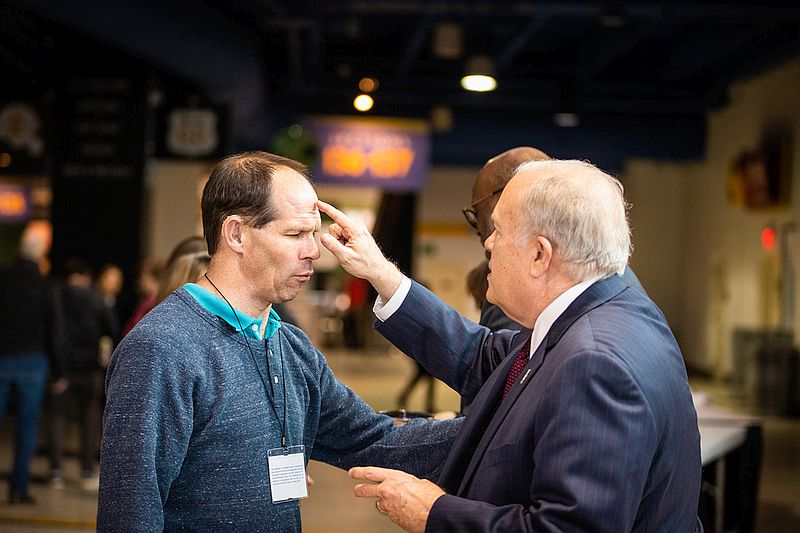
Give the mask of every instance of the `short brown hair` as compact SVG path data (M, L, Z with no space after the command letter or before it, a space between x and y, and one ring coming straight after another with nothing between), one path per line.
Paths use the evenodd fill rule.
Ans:
M308 179L308 170L306 166L293 160L261 151L250 151L226 157L215 166L204 188L201 204L204 234L209 254L214 256L218 247L223 222L230 215L239 215L245 218L246 223L256 228L261 228L277 216L277 211L271 200L271 186L274 173L281 168L291 169Z

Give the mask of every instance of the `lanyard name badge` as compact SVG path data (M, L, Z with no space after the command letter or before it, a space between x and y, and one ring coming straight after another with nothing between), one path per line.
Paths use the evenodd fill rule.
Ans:
M306 479L304 445L286 447L281 447L268 450L268 465L271 491L273 503L295 500L308 497Z
M281 364L281 378L283 382L283 422L278 417L277 410L274 400L274 385L270 382L273 395L269 395L266 389L266 384L260 369L258 370L277 421L281 429L281 447L267 450L267 458L272 502L277 503L291 501L308 497L306 478L304 445L287 446L286 433L286 413L287 409L285 375L283 365L282 347L278 341ZM267 373L271 374L269 367L269 359L267 356Z
M283 381L283 423L279 417L274 400L274 387L270 387L273 394L270 395L263 375L257 363L255 355L246 336L236 311L227 299L209 278L207 274L203 275L222 297L234 313L245 340L248 349L261 379L269 403L281 430L281 447L267 450L268 469L273 503L280 503L308 497L306 478L304 445L286 446L286 389L281 342L278 342L281 364L281 377ZM270 373L268 356L266 358L268 375Z

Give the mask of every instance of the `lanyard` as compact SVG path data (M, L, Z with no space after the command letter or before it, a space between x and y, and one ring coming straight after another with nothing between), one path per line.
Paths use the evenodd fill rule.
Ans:
M207 274L203 274L205 278L220 295L229 306L235 316L241 332L264 387L267 398L281 431L281 444L282 448L286 449L286 413L287 409L286 396L286 384L281 341L278 342L279 356L281 363L281 378L283 385L283 418L282 423L278 414L276 404L274 400L274 387L271 380L269 390L262 373L257 363L256 357L249 343L249 340L245 334L241 322L235 309L224 295L210 279ZM271 374L269 359L269 353L266 354L267 372ZM280 328L277 333L281 335Z

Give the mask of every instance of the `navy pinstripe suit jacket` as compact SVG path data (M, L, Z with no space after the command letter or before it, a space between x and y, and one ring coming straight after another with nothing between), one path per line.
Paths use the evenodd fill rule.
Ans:
M698 426L682 355L662 313L645 295L628 287L618 276L595 282L559 317L531 359L507 397L501 395L514 356L532 332L491 331L466 319L416 282L398 312L375 328L387 339L473 402L438 482L447 493L436 502L427 521L427 531L637 531L690 532L702 529L697 516L701 469Z

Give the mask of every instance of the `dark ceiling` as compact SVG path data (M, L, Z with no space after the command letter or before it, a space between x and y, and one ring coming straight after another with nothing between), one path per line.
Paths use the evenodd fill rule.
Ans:
M447 104L464 108L554 111L570 106L575 111L618 113L695 113L723 103L729 83L797 55L800 51L800 9L780 7L781 2L554 2L349 0L345 1L214 0L209 3L236 22L249 28L263 43L271 90L285 99L328 108L349 105L361 76L373 76L382 83L376 97L377 105L389 112L425 115L433 104ZM499 89L491 94L468 94L458 86L468 57L485 54L493 61ZM442 24L455 25L461 34L461 52L449 58L436 53L435 41Z
M351 104L361 77L370 75L380 81L373 115L429 117L433 106L446 105L453 113L455 128L452 134L436 134L433 160L475 162L513 144L537 143L558 155L585 155L618 149L620 155L696 157L702 154L706 111L724 105L731 82L756 74L800 54L800 8L783 7L787 2L581 2L338 0L206 0L202 2L174 1L12 0L23 9L147 61L180 78L194 81L218 101L232 105L238 146L249 147L299 113L355 113ZM36 28L15 27L3 20L0 35L0 61L20 72L38 69L36 58L19 52L21 39L37 46ZM466 93L458 84L468 59L475 55L487 55L493 63L499 89L490 93ZM434 44L443 24L461 33L460 51L445 58ZM578 112L582 124L567 135L552 125L552 115L560 111ZM673 142L659 153L651 148Z

